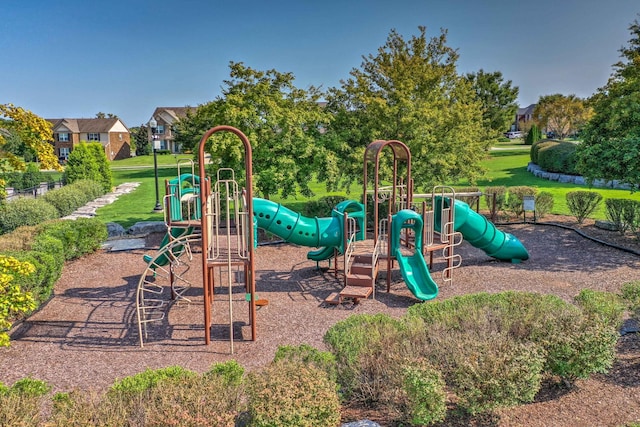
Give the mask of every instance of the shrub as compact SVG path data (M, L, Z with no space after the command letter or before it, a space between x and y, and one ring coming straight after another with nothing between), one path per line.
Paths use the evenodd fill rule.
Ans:
M306 344L303 344L298 346L279 346L275 354L274 361L286 360L290 362L294 362L301 363L305 365L311 365L325 372L330 380L337 383L337 370L335 357L332 353L319 350Z
M72 184L58 189L47 192L43 197L43 199L55 207L58 212L58 217L63 217L69 215L90 200L85 193L84 193L77 187Z
M104 147L99 143L89 143L88 148L90 152L93 156L97 165L98 179L94 179L101 184L103 189L105 193L111 191L113 183L112 173L109 164L108 160L105 153Z
M41 182L45 181L44 175L40 171L37 165L33 163L28 163L26 169L22 174L22 188L30 188L38 186Z
M605 325L617 330L622 326L623 315L626 308L622 303L618 295L608 292L597 291L588 289L583 289L576 297L576 301L586 315L592 318L596 321L603 322Z
M402 394L405 399L405 403L400 408L404 414L404 418L412 425L429 425L444 420L446 413L446 400L445 383L439 371L425 362L421 363L410 364L404 367L403 372Z
M633 313L636 319L640 319L640 281L633 281L624 284L621 290L621 296L623 300L627 303L629 308Z
M488 294L484 293L467 295L435 303L417 305L410 307L407 313L409 317L418 316L424 323L432 341L434 332L440 330L444 336L467 331L480 330L478 337L489 336L506 332L519 342L535 344L541 348L545 357L544 369L546 373L558 375L568 380L585 377L595 372L604 372L611 366L615 353L615 345L618 335L615 328L573 305L569 304L554 296L520 292L504 292L497 294Z
M549 172L553 172L576 175L576 165L577 161L576 156L576 144L568 142L551 141L542 143L538 146L537 163L541 168Z
M33 273L34 269L33 265L27 262L22 262L12 257L0 255L0 347L9 345L9 336L7 332L12 326L11 318L19 313L26 313L35 308L35 304L30 293L22 291L19 285L15 282L14 277L17 275L27 275Z
M178 378L183 379L195 376L197 374L179 366L173 366L154 370L148 369L143 372L122 379L115 382L110 388L108 394L130 397L144 393L157 385L162 380L169 378Z
M313 218L314 217L330 217L333 209L341 202L347 199L342 196L334 195L332 196L324 196L317 200L313 200L308 202L304 205L303 211L303 215Z
M538 126L534 124L530 129L525 138L525 145L532 145L536 142L542 139L542 134Z
M493 187L486 187L484 191L485 202L488 207L492 213L492 216L498 213L503 210L506 203L507 197L507 188L504 186L495 186Z
M402 353L401 342L402 326L400 322L384 314L371 315L364 314L352 316L334 325L325 333L324 340L336 357L339 382L341 386L341 392L348 398L352 398L367 404L383 400L385 395L392 386L388 384L389 370L389 364L385 362L392 357L394 353Z
M530 158L532 163L538 164L538 153L541 148L543 148L549 144L546 143L553 142L545 139L546 140L542 140L535 142L531 145L530 154Z
M251 418L251 425L260 426L329 426L333 427L339 424L340 418L340 402L336 389L336 384L329 380L325 372L313 366L285 360L280 360L258 372L250 373L247 382L248 405Z
M626 199L605 199L605 212L606 218L614 224L617 230L621 235L625 234L628 228L628 225L625 220L625 215L624 213L626 205L633 201L632 200Z
M50 391L50 386L41 381L29 378L25 378L17 381L12 387L0 387L0 421L0 425L5 426L39 426L43 425L41 413L41 407L42 397Z
M108 235L105 225L95 218L79 218L76 220L63 220L53 221L42 225L42 231L36 240L40 243L44 244L43 240L48 236L57 239L62 242L64 256L66 261L77 258L97 250ZM45 242L51 244L50 239Z
M33 198L24 198L20 197L9 202L0 204L0 234L4 234L12 231L21 226L28 225L36 225L45 221L58 218L58 212L56 208L41 198L31 199Z
M535 197L535 210L537 217L543 218L547 214L552 211L554 205L554 201L553 194L549 192L544 191L539 193Z
M579 224L583 223L584 219L593 213L603 198L601 194L593 191L573 191L566 194L567 205L573 216L575 216Z
M461 196L457 194L458 193L467 193L480 192L480 189L477 187L462 187L464 188L459 188L454 191L456 191L456 199L460 200L464 202L473 208L475 207L481 196Z
M71 184L75 187L79 189L82 193L86 195L87 201L91 201L105 194L106 193L100 183L96 181L90 180L79 180Z
M536 188L525 186L516 186L512 187L509 187L508 191L507 208L516 216L521 216L524 211L523 200L524 202L524 196L535 196L537 192Z
M63 261L62 257L39 251L6 251L1 255L10 256L22 262L27 262L34 266L34 271L29 275L19 274L14 275L14 283L20 286L22 292L29 292L33 298L36 306L33 308L36 308L49 299L52 293L55 284L59 278L62 270ZM29 313L26 311L20 318Z

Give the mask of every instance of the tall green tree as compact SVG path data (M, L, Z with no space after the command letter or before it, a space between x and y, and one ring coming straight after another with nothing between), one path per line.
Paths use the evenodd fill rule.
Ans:
M80 180L92 180L101 183L101 184L106 193L111 190L112 182L112 176L104 150L100 143L88 143L83 140L80 144L76 145L69 155L65 169L64 176L65 182L70 183Z
M135 148L135 152L137 156L144 155L148 155L152 153L152 148L149 139L148 129L146 125L139 125L141 126L130 128L130 131L132 144Z
M217 125L229 125L237 128L247 135L252 145L254 186L261 196L267 198L278 193L285 197L296 195L298 191L307 196L312 194L309 184L313 177L322 172L322 179L329 179L326 172L332 170L331 164L336 162L334 154L324 148L321 142L321 135L331 118L318 102L322 94L318 88L299 89L295 86L293 73L282 73L275 70L259 71L246 66L242 63L230 62L230 79L224 81L223 95L208 103L200 106L194 113L178 121L176 141L185 149L197 150L197 145L204 133L210 128ZM244 171L244 158L242 146L234 135L224 132L213 136L206 150L211 153L215 167L228 167L238 171Z
M590 178L615 179L634 184L640 184L640 24L637 18L629 27L631 38L627 45L619 49L621 60L613 65L613 72L605 86L599 89L591 99L594 115L583 132L583 141L577 149L577 168L580 173Z
M340 88L329 90L327 107L336 115L329 131L335 135L334 140L344 142L359 159L357 166L346 164L340 169L348 180L357 178L356 171L362 171L362 152L367 144L377 139L397 139L408 145L411 151L413 176L417 187L426 188L432 185L466 178L473 182L482 175L481 161L489 147L483 127L482 105L477 99L471 83L456 71L457 51L446 45L446 31L442 30L439 36L428 39L425 27L419 27L419 34L406 40L394 30L389 33L386 44L364 58L360 68L352 70ZM343 156L347 162L354 162L351 156Z
M471 83L475 92L476 98L482 105L482 115L488 139L495 139L510 129L510 126L513 122L518 108L517 99L519 92L519 88L512 86L512 80L504 81L501 71L497 71L490 73L481 69L477 72L467 74L467 78Z
M541 128L554 133L561 140L568 136L581 130L589 120L592 114L592 111L585 101L573 94L567 96L560 94L540 96L533 113L535 123Z

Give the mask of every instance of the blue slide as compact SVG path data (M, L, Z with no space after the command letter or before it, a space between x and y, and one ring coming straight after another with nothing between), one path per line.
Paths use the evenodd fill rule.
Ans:
M423 221L421 215L412 210L402 210L392 216L392 224L391 247L392 253L397 260L404 280L408 288L417 299L424 300L429 300L435 298L438 294L438 286L431 276L429 270L422 254L423 246L422 237ZM416 243L413 254L408 256L403 255L400 249L400 236L404 228L412 228L416 237Z

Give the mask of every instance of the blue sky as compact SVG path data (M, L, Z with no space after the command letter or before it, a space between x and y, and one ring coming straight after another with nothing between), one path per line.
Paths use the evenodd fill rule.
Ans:
M407 39L419 33L418 26L427 26L428 37L437 36L441 27L448 30L448 45L459 50L458 72L498 71L520 89L519 103L522 107L536 102L541 95L560 93L588 97L606 83L621 48L630 38L628 28L640 11L639 0L394 0L280 0L189 0L173 1L111 0L0 0L0 102L22 106L45 118L94 117L97 112L117 114L130 128L147 122L156 106L196 106L214 99L229 76L228 62L237 60L257 70L275 69L295 74L297 87L320 86L325 89L338 86L363 59L384 44L390 29L395 29Z

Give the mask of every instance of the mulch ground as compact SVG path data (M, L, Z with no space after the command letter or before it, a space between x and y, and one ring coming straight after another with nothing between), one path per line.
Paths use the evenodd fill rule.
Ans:
M257 295L270 303L257 311L257 340L252 342L243 285L218 272L213 315L212 344L204 345L203 313L199 254L195 254L188 275L195 285L184 294L190 301L182 300L170 305L163 320L150 325L144 347L140 347L135 300L136 287L145 268L142 256L157 247L157 236L150 236L147 250L116 252L101 251L66 264L51 301L11 331L12 347L0 349L0 381L8 385L25 376L46 380L58 391L81 389L103 390L116 380L145 370L177 365L200 372L206 371L213 363L233 359L251 371L269 363L279 345L297 345L303 342L323 349L322 335L335 323L355 313L385 313L399 318L410 305L419 303L406 288L399 272L394 270L389 294L382 274L374 297L358 304L326 305L323 299L342 286L326 262L319 265L305 258L309 248L286 244L276 244L258 247L256 255ZM568 229L548 225L515 224L499 226L520 239L531 254L530 260L517 264L498 262L465 243L456 250L463 258L462 266L455 270L452 283L444 283L439 273L445 265L437 259L432 274L440 286L439 299L480 291L520 290L554 294L569 301L583 288L617 292L624 283L640 279L640 256L602 245ZM542 390L535 402L479 418L449 419L446 425L521 426L618 426L640 421L640 337L636 332L620 337L615 364L610 372L579 381L570 389L549 386ZM368 418L387 426L384 414L359 408L345 408L344 421ZM617 237L611 233L603 235L589 223L576 228L639 250L636 240ZM566 226L567 218L553 218Z

